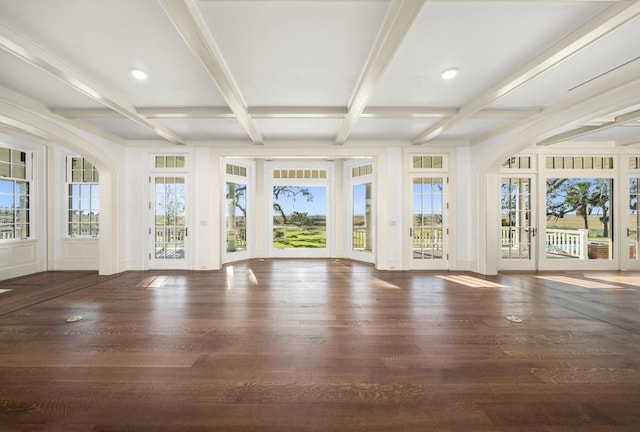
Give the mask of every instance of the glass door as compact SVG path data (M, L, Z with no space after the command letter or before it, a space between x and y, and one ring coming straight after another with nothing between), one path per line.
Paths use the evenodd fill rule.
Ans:
M247 184L230 181L225 182L225 238L226 242L225 253L225 262L233 261L248 258L247 249Z
M222 237L221 250L224 263L247 259L252 257L255 232L251 227L255 226L253 205L255 201L254 186L252 175L254 171L254 161L234 158L225 160L223 164L224 177L221 207L223 212L221 229Z
M501 210L500 243L500 270L534 270L536 265L536 242L537 230L533 208L533 178L529 176L520 176L514 177L501 177Z
M413 174L411 178L412 190L412 205L411 220L409 225L410 253L410 269L448 269L448 261L447 242L448 230L446 226L446 205L445 194L446 176L428 176Z
M623 253L623 258L626 262L625 269L640 269L640 255L639 251L640 243L638 236L640 232L640 216L638 206L638 199L640 195L638 191L638 186L640 182L640 177L630 177L627 184L628 188L628 210L623 221L623 227L625 239L625 245Z
M345 210L347 214L346 225L347 234L345 237L348 258L371 263L375 262L374 250L375 246L375 237L374 181L375 177L373 161L354 160L345 162L344 178L348 179L344 188L346 200Z
M153 251L150 255L151 268L186 269L188 229L186 225L186 185L184 176L164 176L158 175L151 178L154 201L152 208L154 209L153 236Z

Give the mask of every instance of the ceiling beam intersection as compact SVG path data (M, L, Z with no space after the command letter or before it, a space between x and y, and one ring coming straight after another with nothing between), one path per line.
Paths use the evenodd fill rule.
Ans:
M423 0L393 0L387 14L381 30L362 74L349 103L348 110L335 138L335 144L342 145L346 141L353 127L365 108L382 76L421 9L424 2Z
M217 45L209 32L206 24L194 0L160 0L162 6L174 25L196 57L201 60L210 76L222 94L231 110L241 125L255 144L263 144L264 141L257 124L249 114L247 105Z

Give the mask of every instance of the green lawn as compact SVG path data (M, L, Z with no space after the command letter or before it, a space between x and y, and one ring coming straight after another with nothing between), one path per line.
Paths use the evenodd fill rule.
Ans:
M310 229L296 228L274 228L273 247L280 249L293 248L326 248L326 230L315 228Z

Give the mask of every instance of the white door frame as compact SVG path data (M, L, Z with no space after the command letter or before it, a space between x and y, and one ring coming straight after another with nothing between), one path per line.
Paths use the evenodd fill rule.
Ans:
M220 244L221 250L222 263L228 263L251 258L254 256L255 244L256 221L255 208L255 162L247 159L227 158L221 158L222 186L220 205L221 235L221 240ZM244 241L246 245L244 250L232 252L228 251L228 245L229 239L227 234L226 219L227 204L225 191L227 183L231 181L237 183L246 185L245 197L246 207L245 236ZM241 172L235 172L237 166L245 169L245 175ZM228 172L227 166L231 166L232 173Z
M449 166L450 154L440 153L409 153L405 159L406 174L405 209L406 231L405 256L406 268L410 270L449 270L451 260L449 255L451 238L449 228L451 213L449 195ZM442 255L440 259L415 259L413 243L414 236L413 229L413 219L414 215L413 202L413 180L418 177L425 178L442 178L442 201L441 205L442 229ZM422 168L416 166L417 158L425 158L432 161L432 167ZM437 164L434 158L441 158Z
M344 184L345 210L344 214L345 238L345 248L347 258L370 263L375 263L376 253L376 217L377 211L376 188L376 165L373 159L364 160L359 159L346 161L345 160L343 178ZM371 195L370 199L371 213L370 227L369 232L372 238L366 240L371 242L371 251L359 250L354 249L353 240L353 214L354 210L353 202L354 200L353 191L354 185L371 184ZM358 170L358 174L354 176L354 169ZM361 173L363 169L367 171Z
M266 232L264 236L265 248L269 257L286 258L328 258L335 255L335 240L334 236L335 218L333 202L335 198L334 170L335 162L327 162L313 161L301 159L295 161L277 160L264 162L264 187L263 191L265 199L265 219ZM281 249L273 247L273 216L272 205L273 187L278 185L299 186L321 186L326 187L326 248L301 248ZM283 169L299 171L314 170L326 170L326 178L274 178L274 169Z
M498 222L499 228L498 234L501 238L498 242L498 270L516 270L523 271L536 270L538 263L538 252L540 249L540 242L541 232L538 225L538 213L536 200L537 178L536 174L519 172L505 172L499 173L499 181L501 204L500 218ZM519 229L522 225L512 228L502 226L502 189L503 179L529 179L529 222L527 228ZM521 259L515 258L505 258L506 253L503 238L505 235L505 229L512 229L511 235L527 236L527 242L529 245L528 258ZM518 244L522 244L522 239L519 240Z
M153 172L149 178L151 199L149 208L150 212L150 225L149 234L150 240L149 269L172 269L179 270L191 268L192 257L191 242L189 236L190 219L189 219L191 203L189 197L189 179L187 173L172 172ZM183 247L184 258L160 259L156 257L156 252L155 229L156 229L155 218L156 199L155 192L155 178L167 178L174 177L184 179L184 188L185 192L184 203L185 208L184 212L185 216L184 249Z

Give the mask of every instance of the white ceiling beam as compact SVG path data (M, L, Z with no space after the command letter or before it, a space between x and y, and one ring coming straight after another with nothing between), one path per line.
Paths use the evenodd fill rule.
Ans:
M249 114L253 119L260 118L344 118L347 114L347 109L343 107L256 107L247 109ZM158 108L137 108L138 112L147 118L236 118L235 114L227 107L160 107ZM447 118L457 114L457 108L402 107L368 107L363 110L360 116L362 118ZM120 114L108 108L65 108L60 107L51 109L52 113L68 119L95 118L119 118ZM474 114L472 118L484 118L523 119L539 113L542 109L536 108L505 108L503 109L484 109Z
M608 129L614 127L623 125L634 122L640 118L640 109L634 111L616 116L614 120L595 126L582 126L547 138L537 143L540 146L546 146L557 143L570 140L582 136Z
M163 125L152 121L139 114L135 108L130 102L106 89L90 79L73 67L40 46L1 23L0 24L0 47L19 58L52 74L76 90L96 101L108 107L147 129L152 131L162 138L174 144L184 144L184 139Z
M610 6L592 19L555 43L549 48L529 61L502 80L463 106L456 115L440 121L426 130L413 140L413 144L423 144L433 139L446 130L466 119L482 109L568 58L580 50L596 41L640 14L640 1L631 1L627 2L619 2Z
M249 114L247 105L217 45L210 34L206 24L194 0L160 0L163 8L193 53L201 60L210 76L222 94L231 110L252 141L256 144L263 144L263 138L256 123Z
M365 68L352 96L348 108L348 112L341 125L334 141L339 145L344 144L352 129L368 103L382 75L387 68L389 64L421 9L424 2L423 0L393 0Z
M252 118L344 118L347 112L346 108L342 107L256 107L248 109Z

